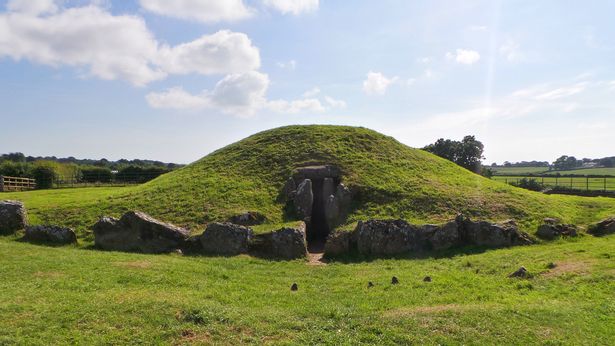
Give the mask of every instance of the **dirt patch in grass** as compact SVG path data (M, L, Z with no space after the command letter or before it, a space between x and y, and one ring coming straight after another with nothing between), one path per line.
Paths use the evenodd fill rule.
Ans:
M568 274L582 275L586 275L590 273L595 261L589 260L570 260L566 261L556 262L556 266L548 271L543 273L542 276L548 278L557 277Z
M179 339L172 344L176 345L197 344L211 344L211 337L209 333L205 332L196 331L188 329L182 330Z
M148 269L152 267L152 263L148 261L142 260L141 261L137 261L119 262L114 262L113 265L124 268L133 269Z

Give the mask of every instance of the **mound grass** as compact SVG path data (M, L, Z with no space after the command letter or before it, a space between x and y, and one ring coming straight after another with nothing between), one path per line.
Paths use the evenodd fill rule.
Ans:
M18 242L12 237L0 237L0 344L48 345L61 344L310 344L350 345L369 344L520 344L615 345L615 261L615 236L596 238L585 236L578 240L465 254L437 254L433 257L408 259L381 259L367 262L331 263L325 266L309 266L303 261L277 262L246 257L197 257L106 252L72 247L47 247ZM506 276L524 265L533 276L529 279L513 279ZM392 275L399 278L399 285L390 285ZM299 291L290 292L292 282L298 283ZM433 282L422 281L429 274ZM369 280L376 286L367 289Z
M0 194L2 199L11 198L24 200L36 220L75 227L82 233L102 214L117 216L130 209L142 210L157 218L195 229L201 229L207 222L224 220L235 214L247 211L257 211L265 215L270 227L294 220L291 215L285 212L285 205L279 195L282 186L295 168L308 164L331 164L339 166L343 172L343 182L355 192L352 212L345 227L351 227L355 221L370 218L402 218L419 223L441 222L452 218L458 213L464 213L472 217L495 221L513 218L524 228L533 231L543 217L557 217L565 222L585 225L615 213L615 200L604 198L586 198L570 196L549 196L520 189L476 175L448 161L421 150L410 148L391 138L365 128L314 125L310 126L288 126L259 133L214 152L183 168L139 186L125 188L83 189Z

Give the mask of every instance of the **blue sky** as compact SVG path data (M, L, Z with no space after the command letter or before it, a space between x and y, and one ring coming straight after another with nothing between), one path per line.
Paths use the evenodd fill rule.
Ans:
M20 151L30 155L48 155L96 158L144 158L186 163L260 130L291 124L340 124L369 127L419 148L441 137L458 139L474 133L486 145L486 161L552 160L563 153L580 157L615 156L615 23L615 1L358 1L326 0L163 0L101 1L5 0L0 2L0 152Z

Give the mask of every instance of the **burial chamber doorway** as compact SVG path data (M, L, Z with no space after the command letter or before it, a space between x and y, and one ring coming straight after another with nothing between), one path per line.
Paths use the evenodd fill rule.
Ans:
M350 195L348 190L341 182L341 170L335 166L327 165L320 166L307 166L296 169L288 183L294 186L294 206L299 217L306 222L306 236L310 250L318 251L320 247L324 248L327 237L331 231L336 226L345 218L345 211L349 202Z

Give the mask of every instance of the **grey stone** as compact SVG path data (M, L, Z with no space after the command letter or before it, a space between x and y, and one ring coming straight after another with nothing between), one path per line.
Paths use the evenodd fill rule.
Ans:
M13 234L17 231L23 229L27 226L27 215L26 210L22 202L9 200L0 201L0 234L6 235L7 234Z
M307 243L306 238L305 223L301 222L299 226L295 228L290 228L286 227L275 231L263 234L258 234L254 235L250 247L251 252L269 257L288 259L302 258L307 256Z
M72 229L63 227L47 225L38 225L36 226L27 226L25 231L24 240L26 241L40 243L63 244L72 244L77 242L76 234Z
M312 179L337 178L341 177L341 171L338 166L328 165L316 165L312 166L308 166L297 168L293 173L293 178L296 182L301 181L305 179Z
M440 226L441 225L426 225L421 227L423 233L429 248L435 250L445 250L459 245L460 237L457 223L453 221Z
M418 228L409 224L403 220L371 220L364 222L359 222L355 230L356 234L357 248L359 253L367 255L383 255L388 256L401 254L420 249L420 243L421 233Z
M512 273L507 277L511 278L526 278L530 276L529 273L526 268L522 266L516 271Z
M589 227L588 232L590 234L596 236L602 236L615 233L615 217L613 217L604 220L593 225Z
M329 234L326 241L324 251L326 256L336 256L344 254L350 252L352 240L354 232L338 231Z
M283 187L282 191L282 195L286 198L287 201L292 201L294 198L296 193L296 189L297 187L295 182L293 178L292 177L288 178L288 179Z
M252 226L261 224L266 220L265 216L257 212L251 211L250 211L230 217L227 222L239 225L246 226Z
M294 199L294 203L296 210L297 215L303 220L309 222L311 217L313 204L314 195L312 189L312 181L309 179L305 179L297 186L296 194Z
M533 243L528 235L519 231L516 225L513 221L507 221L499 224L495 224L484 221L480 221L474 222L460 214L456 220L459 230L461 240L463 244L472 245L494 247L502 247L518 245L527 245Z
M556 221L554 222L548 221L545 219L546 222L539 227L536 234L539 238L547 240L552 240L558 237L563 236L574 237L578 235L576 226L573 225L561 224Z
M94 232L95 246L104 250L123 251L135 251L147 253L160 253L171 252L183 246L190 234L188 230L166 223L157 220L142 212L128 212L122 216L120 220L112 218L106 217L101 218L93 227Z
M334 196L335 192L335 183L333 179L331 178L324 178L323 181L322 189L322 193L323 203L326 203L330 196Z
M200 238L202 248L205 253L224 255L235 255L248 252L248 245L253 233L251 229L243 226L230 223L210 223Z

